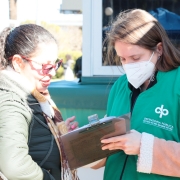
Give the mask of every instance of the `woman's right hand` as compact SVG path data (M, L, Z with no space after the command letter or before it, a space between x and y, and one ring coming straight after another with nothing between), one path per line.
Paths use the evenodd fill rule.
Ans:
M135 130L131 130L129 133L122 135L106 139L101 140L101 143L104 143L102 150L106 150L107 149L111 150L115 150L119 149L124 151L126 154L131 155L138 155L140 152L140 148L141 136L143 136L139 132Z

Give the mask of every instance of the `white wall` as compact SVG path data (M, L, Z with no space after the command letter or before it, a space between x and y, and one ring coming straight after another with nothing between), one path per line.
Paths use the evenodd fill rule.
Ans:
M62 0L61 10L82 10L82 0Z
M61 0L18 0L17 3L17 15L18 21L22 22L28 20L35 20L37 21L37 25L40 21L44 21L48 22L53 19L56 19L56 15L57 17L59 15L59 11L61 2Z
M22 22L28 20L32 20L37 22L35 23L41 25L41 21L46 21L44 22L55 24L61 26L82 26L83 18L82 14L62 14L58 11L60 11L61 0L18 0L17 3L17 14L18 22ZM71 0L71 2L76 2L76 0ZM80 6L82 10L82 3L81 2ZM71 5L74 5L74 3L71 3ZM8 0L4 0L6 1Z

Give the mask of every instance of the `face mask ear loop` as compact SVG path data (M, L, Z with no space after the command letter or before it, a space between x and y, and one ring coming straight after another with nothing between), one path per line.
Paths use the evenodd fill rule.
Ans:
M154 54L154 50L148 62L148 64L151 60Z

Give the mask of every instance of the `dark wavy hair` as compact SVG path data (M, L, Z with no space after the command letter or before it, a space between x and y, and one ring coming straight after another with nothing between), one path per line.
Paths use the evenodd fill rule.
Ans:
M8 27L4 29L0 35L0 65L1 69L6 68L7 65L12 63L8 59L14 55L19 54L24 56L29 57L35 53L39 44L42 43L46 43L53 42L57 44L56 40L55 39L51 33L42 27L38 25L32 24L24 24L26 25L21 25L13 29L13 28Z

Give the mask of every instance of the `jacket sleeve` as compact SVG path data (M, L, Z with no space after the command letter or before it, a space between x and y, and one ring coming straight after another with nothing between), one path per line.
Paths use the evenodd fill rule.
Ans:
M28 136L29 126L31 119L31 115L30 111L28 111L26 106L22 102L15 99L13 94L9 93L3 94L3 99L1 95L0 112L0 145L1 143L0 150L0 169L2 173L6 176L8 180L54 180L49 173L47 173L40 168L37 163L33 161L30 155L28 155L28 146L27 144L28 140Z
M180 143L178 143L174 141L165 141L167 140L157 138L150 134L146 133L142 133L141 145L140 150L140 154L138 158L137 169L137 171L145 173L150 173L168 176L179 177L180 177L180 170L179 172L180 166L180 157L179 159L180 153Z
M153 163L151 172L156 174L160 174L168 176L171 176L180 177L180 143L179 143L172 141L167 141L163 139L156 138L154 139L153 158Z

